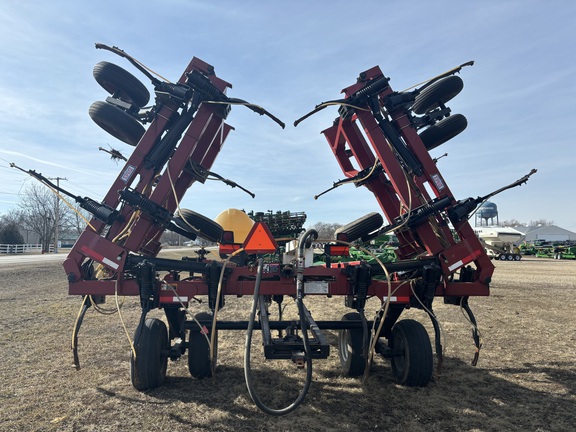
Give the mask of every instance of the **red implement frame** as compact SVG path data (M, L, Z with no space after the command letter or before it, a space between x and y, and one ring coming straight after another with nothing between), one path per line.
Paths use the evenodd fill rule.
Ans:
M405 217L412 209L428 206L434 199L449 198L449 205L443 210L448 211L456 202L453 195L424 145L411 121L406 108L402 106L386 112L394 131L421 164L423 173L419 175L409 172L401 162L390 141L368 109L355 109L354 114L338 118L332 126L323 132L344 174L350 178L362 171L369 171L379 160L383 169L380 174L367 179L364 184L374 195L390 224L400 217ZM464 296L489 294L489 285L494 267L467 220L457 221L454 225L455 236L449 226L447 216L442 212L436 212L422 222L412 226L408 223L395 231L400 243L397 254L400 259L410 259L425 256L437 256L443 269L444 283L437 289L437 295ZM363 79L342 91L348 99L374 81L385 78L378 66L360 74ZM449 281L452 274L465 265L475 265L473 280L467 282ZM376 95L379 106L384 109L386 98L395 92L387 85Z
M132 187L133 191L172 214L176 211L177 205L191 185L197 180L190 169L185 169L190 162L209 170L232 127L225 123L222 106L206 103L201 104L165 166L157 167L149 161L149 157L161 140L164 134L179 117L182 105L179 101L167 100L157 104L154 113L154 119L120 173L102 203L113 209L119 208L120 217L108 227L105 223L95 218L79 238L63 264L70 283L69 294L110 294L109 286L115 282L100 280L87 280L80 266L87 259L91 259L103 265L116 276L118 292L129 296L131 283L123 284L123 272L127 257L130 252L155 257L160 249L159 239L166 226L166 221L159 221L135 207L121 202L119 191ZM194 57L177 83L185 85L189 73L196 71L208 77L213 85L222 93L231 85L216 77L211 66Z
M127 256L132 253L154 258L160 249L159 238L166 226L132 206L122 203L117 192L135 183L134 190L173 214L177 203L196 179L190 171L185 169L188 161L210 168L232 127L226 124L218 105L202 104L162 172L147 165L147 157L178 112L179 104L168 101L158 105L155 118L106 196L103 202L111 208L120 207L121 221L114 222L107 231L104 223L95 219L91 223L95 230L87 228L78 240L64 264L69 281L69 294L74 295L139 295L139 286L135 278L123 278ZM366 109L357 109L353 115L339 117L333 126L323 132L345 175L351 178L363 170L369 171L379 160L383 169L380 173L367 179L364 184L372 192L390 223L418 207L425 206L436 198L450 198L444 212L455 203L454 197L411 123L405 108L387 112L395 131L422 165L422 175L408 174L371 112ZM401 245L396 253L402 261L434 257L442 267L443 278L435 291L435 295L460 297L489 295L489 284L494 268L467 220L459 221L454 225L455 237L443 212L436 212L415 226L408 224L395 230ZM343 269L309 267L305 269L305 280L322 281L322 286L306 291L307 295L352 295L350 276ZM222 295L249 295L253 293L255 268L231 267L223 282ZM170 273L163 282L158 280L155 285L156 294L167 284L181 297L187 299L210 293L205 276L179 281ZM280 266L272 266L273 279L262 281L261 295L295 295L296 287L293 275L281 272ZM390 287L395 294L393 302L407 303L412 295L410 286L399 281L385 282L373 280L370 284L367 295L388 298ZM205 74L220 91L231 86L214 75L212 67L194 57L179 82L184 83L189 72L195 70ZM384 75L377 66L361 74L363 79L342 91L349 97ZM81 266L88 258L103 265L113 277L98 280L85 277ZM473 266L472 276L463 280L451 276L464 266ZM376 95L381 106L393 90L387 86ZM162 295L159 304L179 302L179 297Z

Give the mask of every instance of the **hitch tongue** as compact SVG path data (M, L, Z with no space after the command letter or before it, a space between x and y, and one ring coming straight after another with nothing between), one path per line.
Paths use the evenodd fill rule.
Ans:
M296 365L298 369L303 369L305 365L305 353L302 351L292 351L292 355L291 359Z

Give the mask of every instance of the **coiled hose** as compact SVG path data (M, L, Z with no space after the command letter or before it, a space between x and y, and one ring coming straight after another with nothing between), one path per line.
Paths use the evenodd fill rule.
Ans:
M293 411L302 404L309 390L312 380L312 362L309 339L307 332L307 325L304 312L304 306L302 301L303 293L303 286L302 279L299 279L297 289L299 294L296 299L303 337L307 371L304 385L298 397L289 405L280 409L271 408L265 405L258 396L253 385L250 364L252 333L254 325L262 275L263 265L263 259L259 257L258 264L257 275L255 283L253 302L247 329L244 360L244 368L245 380L248 392L255 405L264 412L270 415L281 416L289 413Z

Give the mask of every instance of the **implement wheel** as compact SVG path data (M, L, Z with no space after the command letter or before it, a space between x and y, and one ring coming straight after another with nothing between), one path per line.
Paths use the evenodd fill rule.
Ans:
M337 238L338 234L342 233L346 234L347 239L346 241L350 242L367 235L381 227L383 223L382 215L376 212L372 212L362 217L339 228L335 232L334 236Z
M139 326L136 330L134 338L135 343L136 359L132 353L131 360L131 380L134 387L138 390L143 391L159 387L164 381L166 376L169 344L167 329L164 322L155 318L147 318L143 326Z
M427 150L431 150L441 145L459 134L467 128L467 120L465 116L461 114L454 114L427 128L419 134L420 137Z
M415 114L423 114L446 103L457 95L463 88L463 81L459 76L452 75L439 80L423 90L416 98L412 108Z
M362 329L342 329L338 331L338 352L342 369L344 376L352 377L361 376L364 372L366 364L366 360L363 355L363 333ZM342 321L361 321L360 314L355 312L345 314L342 318Z
M188 209L181 209L177 215L173 219L174 223L179 227L187 231L196 230L198 235L214 242L220 241L224 229L216 222L200 214Z
M211 332L204 333L198 326L194 326L191 330L188 345L188 365L190 373L194 378L204 378L211 377L213 369L216 367L217 358L218 336L218 331L216 330L214 342L214 354L212 362L210 359L210 346L209 341L211 338ZM199 321L212 321L212 315L205 313L199 313L194 316Z
M116 138L132 146L136 146L145 132L145 129L140 122L125 111L118 107L107 102L97 101L92 104L89 109L89 114L93 121L99 125L104 130Z
M433 366L433 354L429 336L423 325L417 321L408 319L397 322L393 328L389 343L395 354L391 360L392 370L397 381L400 384L412 387L419 387L426 386L432 378Z
M136 105L140 108L146 105L150 98L150 94L144 84L126 70L112 63L102 61L95 65L93 71L93 75L96 81L109 93L114 97L120 99L125 102Z

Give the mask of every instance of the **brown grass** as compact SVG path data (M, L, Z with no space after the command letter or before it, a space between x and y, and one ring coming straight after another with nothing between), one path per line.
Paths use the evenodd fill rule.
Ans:
M0 377L0 431L100 431L153 430L290 431L294 430L485 431L517 430L540 431L572 431L576 422L576 320L573 308L576 291L576 262L528 258L518 262L498 262L490 297L470 299L483 335L484 346L478 367L471 367L473 347L469 325L455 306L444 306L439 298L434 306L446 334L446 355L442 374L425 388L405 388L394 383L388 362L377 358L366 383L341 376L335 347L329 359L314 362L314 381L304 404L292 414L278 418L259 412L247 394L243 373L244 332L221 332L217 373L214 379L196 380L188 374L186 357L169 364L167 382L160 388L142 393L132 387L129 375L129 345L116 315L103 316L89 310L80 334L81 371L73 369L70 347L71 330L79 307L79 297L68 297L64 273L59 263L41 263L33 267L22 265L3 265L0 257ZM252 356L259 392L265 402L279 407L295 398L303 382L303 374L286 361L266 362L258 349ZM307 298L306 302L316 319L339 319L346 311L342 299ZM221 312L221 319L248 319L251 298L227 298L227 305ZM130 298L122 310L131 332L138 323L139 311L136 299ZM430 330L428 319L422 311L410 310L405 315L421 320ZM336 342L335 332L327 332L331 341ZM371 303L368 310L374 311L377 304ZM194 306L200 312L204 306Z

